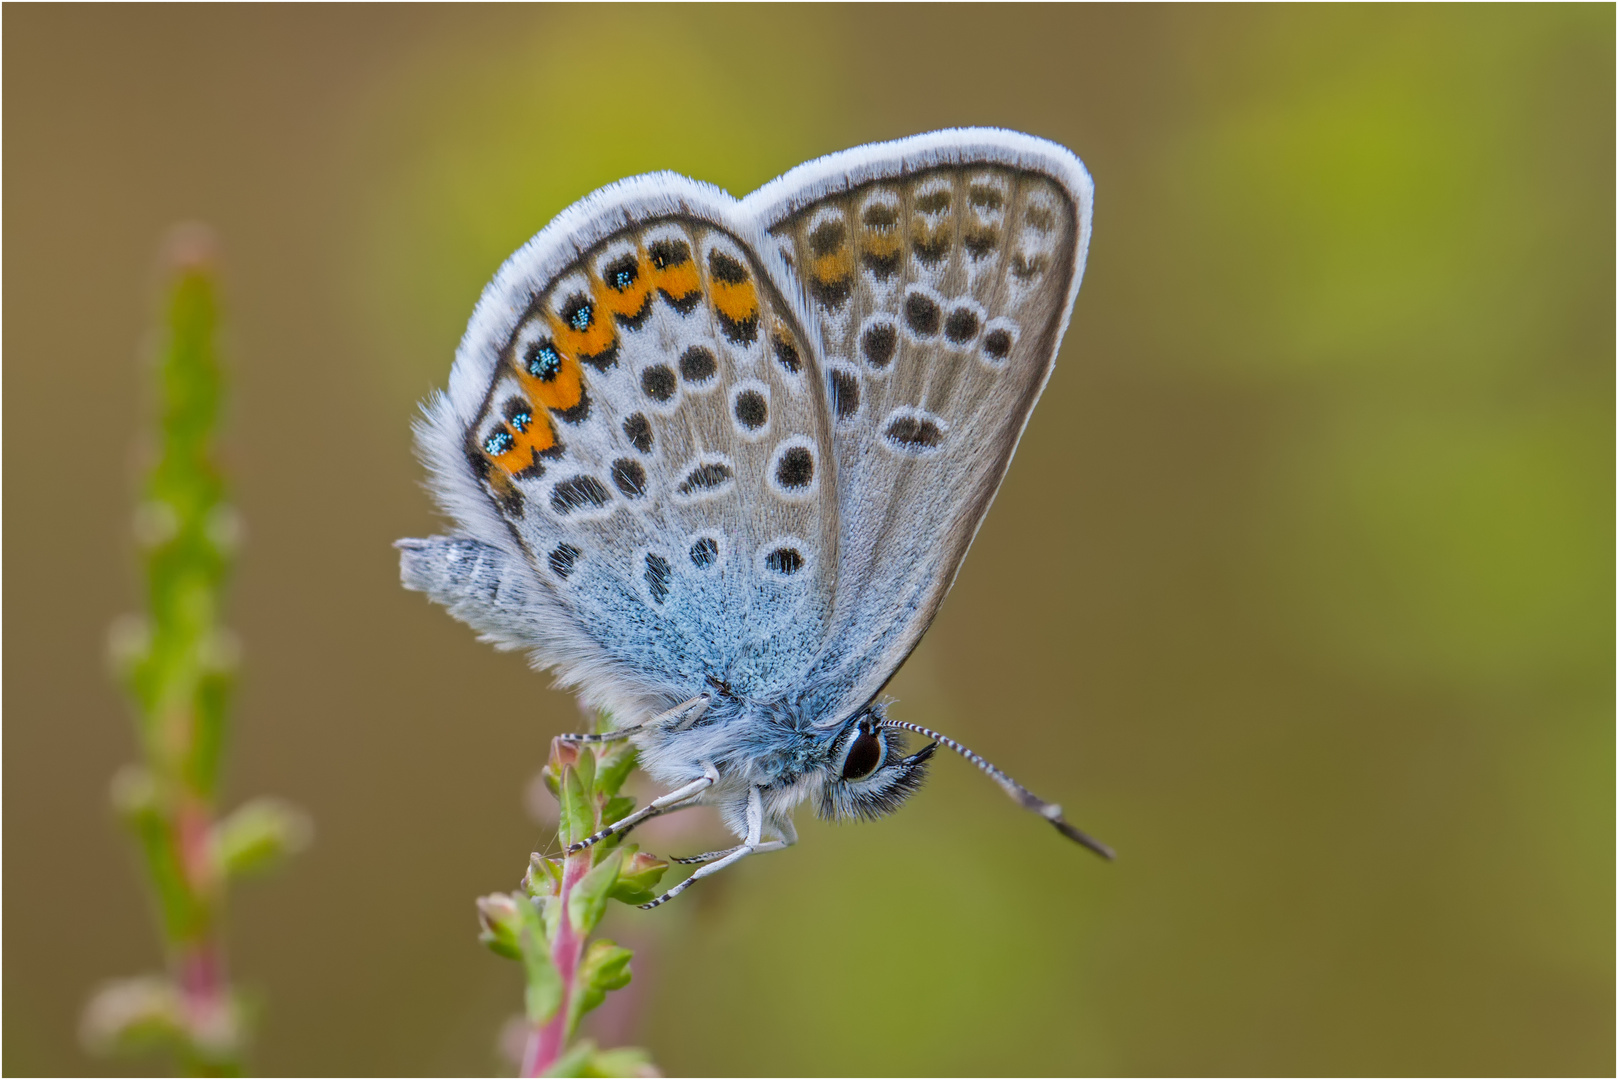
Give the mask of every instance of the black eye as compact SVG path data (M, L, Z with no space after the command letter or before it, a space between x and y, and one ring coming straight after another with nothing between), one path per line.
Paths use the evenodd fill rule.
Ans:
M885 754L885 749L880 738L873 731L864 731L854 740L847 753L842 773L842 780L857 780L866 777L879 767Z

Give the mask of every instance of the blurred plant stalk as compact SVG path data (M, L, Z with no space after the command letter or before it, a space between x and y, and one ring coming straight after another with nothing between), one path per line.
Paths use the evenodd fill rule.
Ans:
M272 798L249 801L221 819L217 815L219 777L239 648L220 620L223 591L241 531L212 452L224 389L216 342L219 312L213 240L200 226L176 231L167 249L164 325L157 361L159 418L155 461L144 481L134 529L144 569L147 611L118 620L111 632L113 666L133 702L143 760L120 771L111 785L114 805L134 836L159 915L168 961L168 973L115 980L98 989L86 1007L81 1030L86 1046L97 1053L167 1048L192 1075L235 1074L242 1069L247 1024L242 1001L229 982L221 932L227 883L237 876L266 869L308 842L311 827L304 814Z
M634 905L649 901L668 864L623 843L620 835L559 859L532 853L521 891L479 898L480 938L494 952L523 962L526 976L525 1012L528 1029L520 1066L522 1076L658 1076L645 1051L633 1048L599 1050L588 1039L569 1046L583 1017L603 1002L607 993L629 985L631 952L608 940L588 941L612 900ZM559 839L562 850L629 814L635 799L618 794L636 762L635 748L626 742L582 746L556 739L543 777L560 804Z

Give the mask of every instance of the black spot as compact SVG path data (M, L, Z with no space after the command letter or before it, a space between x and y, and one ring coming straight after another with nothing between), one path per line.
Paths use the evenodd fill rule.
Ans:
M901 259L900 253L896 251L888 255L880 255L868 250L862 253L862 262L871 273L880 281L885 281L890 278L898 271Z
M693 544L690 550L690 558L693 564L700 569L705 569L717 561L719 550L717 541L708 537L701 537Z
M647 368L642 372L641 383L644 393L651 399L660 403L666 402L672 398L676 389L675 373L667 366L659 364Z
M913 239L912 249L917 258L926 265L935 266L943 261L948 253L951 243L949 234L942 229L930 237L918 233Z
M717 371L717 362L711 350L701 345L695 345L684 351L679 360L680 375L689 382L699 384L704 383L711 379Z
M655 603L662 604L668 595L671 576L671 566L666 559L656 553L648 553L645 557L645 581Z
M999 210L1003 205L1003 195L997 188L985 185L977 185L970 188L968 194L969 201L973 206L989 211Z
M591 415L591 401L589 395L581 385L579 401L572 407L564 410L553 409L552 412L558 417L569 424L576 425L582 423Z
M838 420L845 420L857 414L860 401L860 389L858 379L851 373L837 367L830 371L832 401Z
M1049 233L1055 226L1055 217L1048 208L1037 206L1031 206L1026 212L1025 219L1032 228L1041 233Z
M712 279L728 284L739 284L748 280L748 274L745 266L735 258L719 250L715 250L710 253L709 268Z
M558 483L551 492L551 507L559 514L569 514L575 510L587 507L601 508L611 501L611 494L600 481L590 475L579 475Z
M865 359L870 365L878 369L885 368L892 360L896 351L898 339L896 327L890 323L876 323L867 328L861 339L861 349Z
M644 495L646 490L646 472L641 464L631 459L621 458L612 463L611 474L614 483L625 496L631 498L638 498Z
M497 457L509 451L515 442L513 434L503 425L490 433L483 442L483 448L489 455Z
M949 208L951 200L951 192L946 188L940 188L928 192L919 196L916 203L917 208L924 213L939 213Z
M684 240L664 239L656 241L649 246L648 253L653 266L659 270L682 265L690 260L690 248Z
M594 320L594 312L593 305L589 298L576 294L567 300L559 313L563 321L575 331L583 332L591 326Z
M983 340L982 347L985 355L995 360L1002 360L1008 355L1013 343L1012 336L1006 328L998 328L989 332Z
M520 397L514 397L507 400L503 409L507 422L513 431L520 434L526 432L533 421L533 414L529 402Z
M862 215L862 221L868 227L879 230L884 230L893 227L898 221L898 208L882 204L874 204L866 208Z
M560 544L548 554L548 561L551 569L557 576L565 579L571 574L581 553L577 547L564 542Z
M619 342L616 334L605 348L594 354L582 354L578 357L582 362L590 365L603 373L609 370L616 365L619 349Z
M780 366L788 372L794 374L798 373L801 368L801 361L795 345L790 339L780 333L773 335L772 342L774 354Z
M851 294L853 282L851 274L842 277L829 279L813 278L809 283L809 290L812 296L825 307L835 309L841 306Z
M808 238L809 249L814 256L821 257L836 251L843 245L846 237L846 227L841 220L827 220L811 232Z
M634 413L624 420L622 427L625 436L638 452L650 455L653 447L653 434L651 426L646 416L640 413Z
M690 495L701 490L710 490L722 486L733 477L733 470L728 466L721 463L706 463L692 470L678 488L679 492L684 495Z
M944 326L945 337L955 344L965 344L975 337L979 329L979 320L977 314L969 308L962 307L956 309L949 314Z
M768 419L768 406L765 397L756 389L746 389L737 394L733 405L735 418L742 426L751 431L763 427Z
M605 283L611 288L621 293L627 290L638 279L638 260L631 254L625 254L603 270L602 276Z
M739 345L749 345L757 340L759 320L756 310L754 314L739 320L733 319L716 308L714 313L717 317L725 336L732 342Z
M771 551L765 558L765 564L768 569L784 576L790 576L798 572L804 565L804 558L798 550L788 547L782 547Z
M916 335L923 337L930 337L938 332L941 319L941 312L939 306L932 298L921 292L912 292L905 300L905 316L907 324Z
M529 343L524 352L524 369L529 375L547 383L553 381L561 370L562 359L552 342L545 340Z
M776 465L776 481L785 489L800 489L806 487L811 483L814 473L814 460L812 452L804 446L793 446L786 450L779 458Z
M964 244L973 259L983 259L993 252L999 243L999 235L993 230L971 231L964 236Z
M884 433L885 437L903 449L918 451L937 447L942 439L942 432L936 423L929 419L912 416L902 416L890 421Z

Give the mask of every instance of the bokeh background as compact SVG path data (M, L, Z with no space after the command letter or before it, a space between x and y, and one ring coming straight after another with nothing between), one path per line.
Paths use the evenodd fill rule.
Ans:
M226 456L248 532L230 613L246 649L228 792L288 796L316 817L316 845L281 875L237 892L230 937L235 972L266 1004L255 1067L277 1073L499 1072L499 1028L521 1008L518 970L475 944L474 896L511 886L546 833L523 805L551 735L579 723L573 702L399 585L391 540L436 528L407 431L415 402L442 382L478 291L504 257L578 196L628 173L672 167L742 194L805 158L956 123L1007 125L1061 141L1085 158L1098 185L1094 246L1062 357L1002 492L935 627L893 685L899 715L942 728L987 754L1122 852L1109 866L1065 845L959 762L941 761L930 786L889 822L840 829L805 821L801 848L741 865L654 914L620 913L614 932L639 949L637 986L597 1034L646 1045L670 1074L1601 1073L1614 1072L1614 12L1611 7L1221 8L970 7L11 7L4 37L4 1071L14 1074L158 1068L86 1058L74 1037L79 1007L97 980L156 967L160 954L133 858L108 809L108 778L135 753L129 717L104 663L107 623L138 602L130 523L158 245L175 221L208 221L223 240L233 386Z

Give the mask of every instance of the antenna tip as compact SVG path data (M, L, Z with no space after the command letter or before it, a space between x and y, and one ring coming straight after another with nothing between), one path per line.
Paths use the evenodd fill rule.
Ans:
M1052 824L1061 834L1109 861L1115 860L1117 853L1109 846L1081 831L1060 817L1050 818Z

